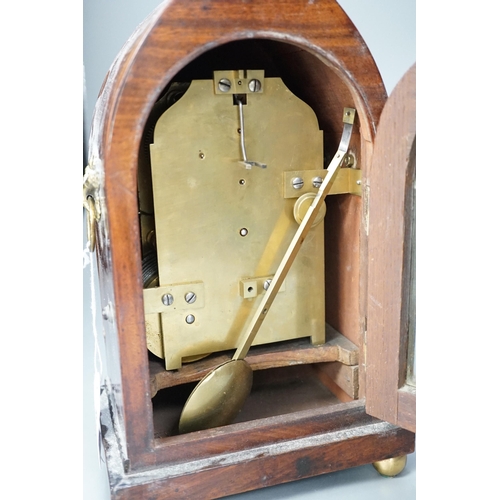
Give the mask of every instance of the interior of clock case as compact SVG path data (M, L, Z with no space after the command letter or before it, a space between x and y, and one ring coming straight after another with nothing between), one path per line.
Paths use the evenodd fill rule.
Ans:
M246 359L254 371L253 390L234 423L276 416L304 410L314 409L334 403L342 404L362 397L363 391L361 350L363 325L363 298L360 293L364 271L362 260L364 243L362 231L362 198L357 194L337 194L326 197L327 212L324 221L324 278L326 343L315 347L308 338L290 340L252 347ZM314 110L323 134L323 169L327 167L337 149L342 132L342 109L347 106L354 107L353 98L349 89L336 70L302 48L278 41L253 39L228 43L206 52L181 69L164 90L159 99L167 94L173 82L188 82L201 79L212 79L214 71L232 69L264 69L266 77L280 77L291 92ZM211 370L232 357L234 350L210 353L202 358L182 365L180 369L166 370L164 360L149 351L149 361L155 437L160 439L177 434L178 420L184 404L198 381ZM356 121L349 148L356 158L355 168L363 170L367 147ZM154 124L159 116L152 116L145 130L141 149L142 161L149 161L147 152ZM139 168L138 185L151 182L147 169ZM151 274L144 278L151 280Z

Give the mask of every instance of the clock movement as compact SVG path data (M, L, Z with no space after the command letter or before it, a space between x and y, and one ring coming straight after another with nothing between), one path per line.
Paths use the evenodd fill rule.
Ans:
M412 374L413 310L415 136L413 67L388 100L373 58L353 24L335 1L305 2L173 1L162 3L135 31L110 68L96 105L84 182L84 205L88 212L89 246L97 254L109 376L101 395L101 420L113 498L214 498L372 462L383 475L397 475L414 447L416 389Z

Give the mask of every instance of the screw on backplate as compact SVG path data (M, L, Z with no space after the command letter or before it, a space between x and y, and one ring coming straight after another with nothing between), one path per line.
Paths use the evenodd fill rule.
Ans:
M355 158L353 154L348 154L344 157L343 162L343 166L346 167L353 167L355 164Z
M248 229L246 228L241 228L240 231L240 235L244 237L248 234Z
M168 293L166 294L164 294L161 299L163 304L166 306L170 306L174 302L174 298L172 294Z
M323 181L324 180L320 177L314 177L312 180L312 184L314 188L319 188L321 185Z
M192 304L196 301L197 297L195 293L193 292L189 292L185 294L185 301L190 304Z
M226 78L222 78L218 83L218 87L221 92L228 92L231 88L231 82Z
M269 288L272 280L271 279L268 279L264 282L263 287L265 291L266 289L266 292Z
M298 177L294 177L291 182L294 189L300 189L304 186L304 182L302 178Z
M194 315L190 314L187 317L186 315L186 320L185 318L186 323L191 324L193 324L195 320L195 319Z
M261 82L257 79L253 79L249 81L248 85L250 92L258 92L260 91L262 87Z

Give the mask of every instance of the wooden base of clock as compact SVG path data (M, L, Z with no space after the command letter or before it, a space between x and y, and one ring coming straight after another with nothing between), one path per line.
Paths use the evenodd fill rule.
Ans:
M149 362L153 402L154 449L163 457L161 464L130 472L113 415L118 408L113 409L114 393L108 388L103 390L101 419L113 499L158 499L183 498L211 499L405 455L414 451L414 433L367 415L364 400L356 400L358 387L358 348L332 328L327 326L327 344L313 347L305 340L255 347L247 359L254 370L254 384L248 400L233 424L225 427L183 435L178 434L177 427L181 410L196 382L213 367L231 356L223 353L185 366L179 371L165 372L161 361L151 356ZM294 364L298 352L305 352L304 364Z
M123 449L113 427L112 412L107 404L108 395L104 396L102 420L112 498L128 500L149 498L159 500L175 498L195 499L212 499L379 461L408 454L414 451L414 434L391 424L374 418L366 414L363 401L341 403L310 373L306 371L281 374L281 379L257 384L242 414L248 421L199 433L155 438L154 445L167 459L155 466L136 471L129 471L121 453ZM270 385L275 385L268 393L274 410L288 412L282 415L262 417L271 405L262 405L262 393ZM168 420L160 408L157 413L159 421L158 433L166 430L160 428ZM312 404L311 409L300 409L303 404ZM290 388L297 399L290 402ZM297 391L297 385L303 385L303 391Z
M371 317L377 310L367 308L368 266L373 264L368 253L368 238L370 168L377 124L387 97L376 65L355 27L335 1L255 0L244 2L197 0L171 0L160 5L141 25L120 52L105 81L96 108L91 135L84 202L92 214L91 232L95 224L100 293L105 318L106 350L109 383L102 390L102 431L113 499L210 499L405 455L414 451L414 433L366 413L366 347ZM192 387L202 376L233 354L219 352L170 372L147 350L138 207L138 173L139 151L153 107L171 82L213 77L214 70L263 68L267 75L281 77L291 91L314 110L323 133L325 168L337 149L342 131L342 109L347 106L357 109L350 149L360 181L356 191L327 197L324 224L325 319L327 326L327 344L313 347L308 339L272 344L251 348L248 358L256 380L248 401L232 425L179 435L177 431L178 415ZM384 364L399 363L398 359L382 359Z

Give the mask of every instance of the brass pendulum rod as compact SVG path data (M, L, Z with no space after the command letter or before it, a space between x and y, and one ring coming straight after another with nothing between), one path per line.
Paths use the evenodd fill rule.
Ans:
M318 214L322 204L329 192L344 157L347 152L352 132L355 113L355 108L344 108L343 120L344 128L339 148L327 170L327 174L291 242L272 280L270 285L256 311L243 337L245 341L237 348L232 360L240 360L245 357L256 335L290 268Z

